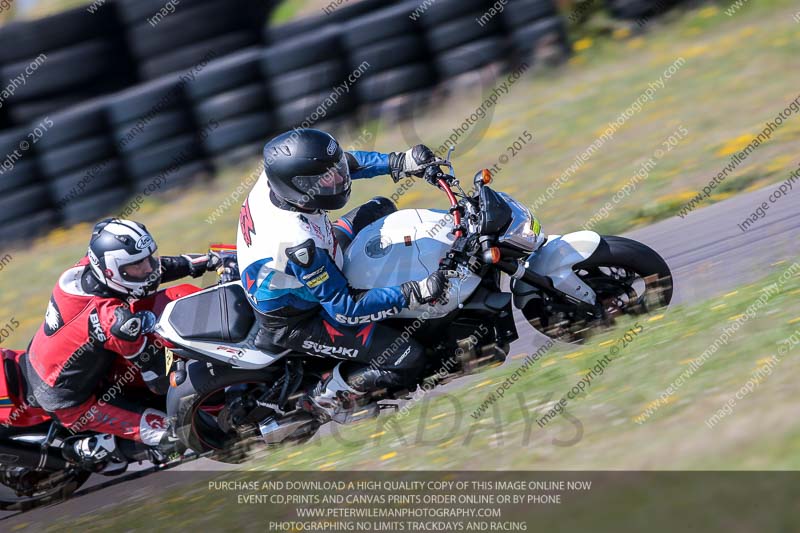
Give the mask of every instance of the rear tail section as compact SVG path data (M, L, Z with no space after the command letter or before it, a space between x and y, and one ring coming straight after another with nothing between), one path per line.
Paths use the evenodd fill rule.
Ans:
M40 408L30 406L26 398L27 394L27 388L24 381L21 365L25 352L0 348L0 360L2 364L0 371L0 425L4 427L28 427L37 425L49 420L49 416Z

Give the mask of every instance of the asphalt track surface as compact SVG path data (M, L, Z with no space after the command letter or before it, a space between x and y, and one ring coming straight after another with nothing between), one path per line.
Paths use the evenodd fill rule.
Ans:
M792 191L774 203L769 203L768 197L780 184L774 184L759 190L739 195L720 203L697 209L684 218L674 217L624 235L640 241L656 250L666 259L673 273L675 290L674 303L696 302L720 295L764 277L771 271L785 269L798 259L800 248L798 233L800 229L800 191ZM149 494L154 486L164 489L178 482L165 471L118 482L110 487L99 488L114 479L96 475L69 501L23 513L0 513L0 531L40 530L41 526L55 524L64 516L76 517L87 512L102 513L102 508L122 502L136 494ZM520 339L513 344L511 354L529 353L543 342L544 336L534 331L519 314L517 322ZM229 466L204 459L180 465L176 470L209 471L227 470ZM743 232L738 226L765 201L770 205L766 215ZM442 391L463 387L473 376L452 383L437 390Z

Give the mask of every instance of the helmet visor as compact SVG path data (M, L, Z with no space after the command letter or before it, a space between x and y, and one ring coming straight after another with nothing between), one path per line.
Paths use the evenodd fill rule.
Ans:
M294 186L312 198L316 196L335 196L343 193L349 189L351 181L349 170L345 154L343 153L339 161L332 167L322 174L311 176L296 176L291 179Z
M139 261L121 266L119 270L122 277L125 281L134 282L150 282L160 277L160 263L158 255L154 254Z

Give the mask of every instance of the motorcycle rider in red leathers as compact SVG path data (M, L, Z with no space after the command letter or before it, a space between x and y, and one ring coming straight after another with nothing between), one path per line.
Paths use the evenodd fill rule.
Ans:
M124 467L130 459L146 456L161 462L169 454L178 451L175 439L171 437L165 412L128 402L116 393L119 386L109 382L112 368L120 364L119 357L137 367L145 384L155 393L164 394L168 385L163 347L153 345L150 335L157 317L150 310L132 312L131 303L155 293L160 282L170 282L186 276L198 277L219 266L220 258L214 254L204 255L158 256L156 243L143 224L121 219L105 219L94 226L86 257L60 276L51 295L44 321L32 340L21 364L28 386L37 404L72 432L95 431L98 435L78 439L64 450L68 459L98 471L109 473Z

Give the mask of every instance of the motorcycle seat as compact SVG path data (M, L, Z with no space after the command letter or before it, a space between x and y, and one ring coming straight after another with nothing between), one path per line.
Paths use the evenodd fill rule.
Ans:
M240 284L231 283L193 294L176 301L175 306L169 317L169 322L179 335L185 339L213 342L240 342L246 339L255 321L255 315Z

